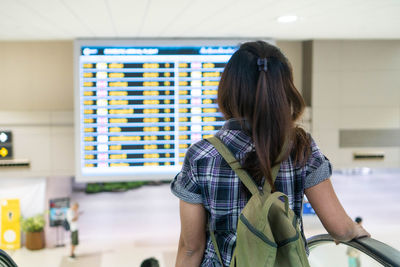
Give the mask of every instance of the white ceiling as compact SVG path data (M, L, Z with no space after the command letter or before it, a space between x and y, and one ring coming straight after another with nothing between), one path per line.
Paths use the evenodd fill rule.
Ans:
M106 37L110 38L167 37L269 37L277 39L319 39L323 38L336 39L380 38L396 39L400 38L400 0L244 0L56 0L0 0L0 40L36 40L71 39L83 37L96 38ZM301 17L296 23L281 24L276 21L277 16L292 14Z

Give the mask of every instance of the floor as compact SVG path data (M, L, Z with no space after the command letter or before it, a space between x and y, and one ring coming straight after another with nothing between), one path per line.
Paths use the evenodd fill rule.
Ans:
M80 238L80 244L77 250L78 260L70 261L67 257L69 247L51 248L38 251L29 251L24 248L16 251L8 251L20 267L80 267L139 266L144 259L154 257L158 259L161 267L169 267L174 266L175 256L180 227L179 219L178 200L170 193L168 184L143 187L132 191L115 193L104 193L88 195L81 192L74 193L73 198L80 203L80 208L83 212L79 220ZM390 245L400 250L400 177L400 172L375 172L367 175L346 173L335 173L332 180L336 191L343 205L351 217L360 216L364 218L365 228L371 233L372 237ZM306 237L325 232L317 217L309 215L304 217Z

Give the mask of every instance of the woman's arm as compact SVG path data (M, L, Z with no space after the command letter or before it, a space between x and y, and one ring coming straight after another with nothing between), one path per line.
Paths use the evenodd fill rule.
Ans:
M335 239L339 241L348 241L352 239L370 235L362 226L357 224L349 217L340 203L333 189L330 179L328 179L320 183L305 190L305 193L311 205L315 211L323 225L330 235Z
M181 231L176 262L176 267L199 267L203 258L203 256L206 244L206 212L202 204L191 204L180 200L180 211L181 227Z

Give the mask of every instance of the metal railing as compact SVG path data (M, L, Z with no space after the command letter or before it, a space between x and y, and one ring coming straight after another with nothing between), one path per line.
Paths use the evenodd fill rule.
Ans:
M0 249L0 267L17 267L17 265L8 254L4 251Z
M386 244L372 238L364 237L366 238L355 239L348 242L340 242L340 243L354 248L364 253L378 262L384 266L395 267L400 267L400 251L393 248ZM335 242L331 236L327 234L323 234L321 235L317 235L307 239L308 245L311 251L312 248L325 243L330 243Z

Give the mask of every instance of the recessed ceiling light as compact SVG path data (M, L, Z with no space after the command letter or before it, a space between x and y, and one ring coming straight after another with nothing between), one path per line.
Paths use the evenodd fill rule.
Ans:
M289 23L294 22L298 20L298 17L295 15L283 15L285 16L281 16L277 18L277 21L280 23Z

